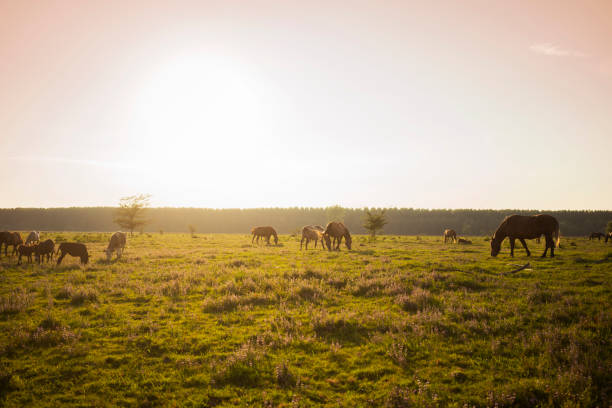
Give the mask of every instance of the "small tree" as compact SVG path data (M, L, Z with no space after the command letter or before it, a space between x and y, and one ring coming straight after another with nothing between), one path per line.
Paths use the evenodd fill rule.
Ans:
M387 223L386 218L386 210L382 209L379 213L375 213L371 211L366 209L365 212L364 228L369 231L371 238L375 240L377 231L382 230Z
M114 222L122 228L129 231L132 236L135 229L141 229L150 221L144 218L145 210L149 206L150 194L141 194L137 195L120 198L119 206L115 212Z

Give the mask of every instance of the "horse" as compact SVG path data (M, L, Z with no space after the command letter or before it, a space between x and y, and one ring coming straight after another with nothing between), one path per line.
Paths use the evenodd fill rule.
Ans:
M31 231L33 232L30 232L26 239L25 244L26 245L35 244L33 243L38 244L40 241L40 237L39 232L35 231Z
M451 229L446 229L444 232L444 243L446 244L448 239L450 239L452 243L453 242L457 243L457 235L455 230Z
M111 257L113 252L116 252L118 260L121 256L125 247L127 239L127 232L118 232L113 233L110 239L109 244L105 251L107 259L110 263Z
M32 263L32 255L34 254L36 247L36 245L27 245L19 244L17 247L16 251L18 255L18 260L17 264L20 265L22 256L26 256L28 259L28 263Z
M589 239L590 240L594 240L596 237L600 242L601 238L606 238L606 234L598 232L594 232L590 234Z
M42 259L46 254L47 258L48 263L53 257L55 246L54 242L50 239L48 239L35 246L35 253L37 261L40 265Z
M612 232L610 232L606 235L605 239L605 243L609 242L608 241L608 240L612 240Z
M337 239L334 250L339 250L343 237L345 240L345 244L348 250L351 250L352 239L350 234L348 230L345 225L341 222L331 221L333 222L328 223L325 229L323 236L330 252L332 248L331 238Z
M60 244L56 254L61 254L56 262L59 266L64 257L68 254L75 257L80 257L81 263L86 265L88 263L89 257L86 246L81 243L76 243L64 242Z
M267 244L270 245L270 237L274 235L274 239L276 246L278 243L278 237L276 232L274 228L270 226L261 226L252 228L251 233L253 235L252 240L252 244L257 237L257 244L261 237L266 238Z
M310 225L303 227L302 232L302 237L300 246L300 250L302 249L302 245L305 239L306 241L305 247L307 251L308 244L313 239L315 243L315 249L319 240L321 243L321 247L324 251L325 246L323 234L325 229L321 226L317 225Z
M542 257L545 257L549 247L550 249L550 256L554 258L554 250L555 246L559 246L560 236L559 223L555 217L545 214L532 216L512 215L505 218L499 226L491 239L491 256L496 256L500 251L503 240L508 237L510 242L511 256L513 256L515 239L519 239L526 251L528 257L530 253L527 247L525 239L533 239L544 235L546 242L546 247ZM554 236L557 242L553 241Z
M472 241L462 238L459 238L457 242L459 244L472 244Z
M5 246L5 256L8 256L8 246L13 246L13 250L11 255L16 253L18 245L24 244L21 235L17 232L13 232L3 231L0 240L0 251L2 242Z

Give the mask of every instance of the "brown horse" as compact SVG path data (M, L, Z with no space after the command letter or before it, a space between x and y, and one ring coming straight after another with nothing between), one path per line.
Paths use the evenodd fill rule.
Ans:
M319 240L321 243L321 249L325 250L324 236L323 238L324 232L324 227L317 225L310 225L303 227L302 232L302 237L300 247L302 250L302 245L305 240L306 242L305 246L307 251L308 244L312 240L314 240L315 249Z
M36 258L39 264L44 260L45 254L47 257L47 262L49 262L53 257L55 246L54 242L50 238L38 244L35 248L35 252Z
M348 250L351 250L352 239L350 234L348 230L344 224L340 222L333 221L328 223L325 229L324 234L325 243L330 251L332 250L331 238L337 239L337 244L336 242L334 250L339 250L343 237L345 240L345 244Z
M544 234L546 242L546 247L542 257L545 257L549 247L550 248L551 257L554 257L554 247L559 245L560 238L559 225L558 221L552 216L545 214L530 216L512 215L504 219L494 234L491 240L491 256L496 256L500 251L503 240L508 237L510 242L511 256L513 256L515 239L519 239L526 251L529 257L530 253L524 239L534 239ZM553 241L554 236L557 242Z
M276 246L278 243L278 237L276 232L274 228L270 226L261 226L257 227L254 227L251 231L253 236L252 240L252 244L256 237L258 244L261 237L265 238L268 245L270 244L270 237L274 235L274 239Z
M67 254L76 257L80 258L82 264L88 264L89 257L86 246L81 243L76 243L64 242L59 244L59 247L56 254L60 254L56 264L59 265L63 259Z
M605 239L605 243L609 242L608 241L608 240L612 240L612 232L610 232L606 235Z
M0 252L1 250L1 245L4 244L5 246L5 256L8 256L8 246L13 246L12 254L15 254L19 245L24 244L21 235L17 232L3 231L0 235Z
M21 244L17 246L18 261L17 264L20 265L22 256L26 256L28 260L29 263L32 263L32 256L35 252L37 245L25 245Z
M457 243L457 234L455 230L451 229L446 229L444 232L444 243L446 244L448 239L452 240L450 241L456 243Z
M606 234L598 232L594 232L590 234L589 239L590 240L594 240L596 237L600 242L601 238L606 238Z
M457 242L459 244L463 244L467 245L472 244L472 241L462 238L459 238Z

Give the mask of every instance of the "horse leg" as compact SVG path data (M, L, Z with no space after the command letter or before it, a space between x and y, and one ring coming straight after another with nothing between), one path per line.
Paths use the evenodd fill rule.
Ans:
M509 238L510 246L511 250L510 254L513 258L514 254L515 238Z
M545 234L545 250L541 257L544 258L545 258L548 251L548 249L552 242L552 237L550 233L549 234Z
M526 250L527 256L530 256L530 252L528 248L524 239L522 238L519 239L525 250Z

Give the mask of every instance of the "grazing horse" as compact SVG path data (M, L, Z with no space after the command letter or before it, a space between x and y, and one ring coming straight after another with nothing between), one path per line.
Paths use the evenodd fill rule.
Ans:
M278 237L276 232L274 228L270 226L261 226L252 228L251 232L253 236L252 244L256 237L258 244L261 237L266 238L267 245L270 245L270 237L274 235L274 239L276 246L278 243Z
M0 231L0 254L1 256L2 245L8 245L7 242L11 233L8 231Z
M38 244L40 241L40 239L39 232L35 231L31 231L33 232L30 232L26 239L25 244L26 245L34 244Z
M554 250L555 246L559 246L560 237L559 224L555 217L545 214L539 214L541 215L529 216L513 215L506 217L498 227L491 240L491 256L496 256L500 251L502 241L507 237L509 238L511 251L511 256L513 256L515 239L519 239L526 251L529 257L530 253L524 239L533 239L544 235L546 242L546 247L542 257L545 257L549 247L551 249L550 256L554 258ZM555 236L556 242L553 239Z
M340 222L333 221L328 223L325 229L324 234L325 242L330 252L332 249L331 238L338 239L333 250L339 250L342 239L343 237L345 240L345 244L348 250L351 250L352 239L350 234L348 230L344 224Z
M596 237L600 242L601 238L606 238L606 234L605 234L598 232L594 232L590 234L589 239L590 240L594 240Z
M111 237L107 249L105 250L107 257L107 261L111 262L110 261L113 252L116 252L118 260L121 256L125 247L127 239L127 232L115 232Z
M450 238L451 242L457 243L457 234L455 230L451 229L446 229L444 232L444 244L445 242L445 245Z
M5 247L5 256L8 256L8 246L13 246L13 250L11 255L16 253L18 245L24 244L21 235L17 232L13 232L3 231L2 236L0 243L0 251L1 249L1 244L4 243Z
M86 246L81 243L74 243L64 242L60 244L56 254L61 253L57 261L57 265L59 265L64 257L68 254L75 257L80 257L80 259L82 264L87 264L89 258Z
M46 254L48 263L51 259L52 260L55 248L55 243L50 239L48 239L35 246L35 253L37 261L40 264Z
M34 254L36 247L36 245L27 245L19 244L16 249L18 256L18 260L17 264L20 265L22 256L26 256L28 259L28 263L32 263L32 255Z
M606 235L605 239L605 243L609 242L608 241L608 240L612 240L612 232L610 232Z
M321 248L325 249L324 237L323 236L325 229L321 226L317 225L313 226L314 225L310 225L303 227L302 232L302 237L300 247L302 250L302 245L305 239L306 241L305 247L307 251L308 244L313 239L315 243L315 249L319 240L321 243Z

